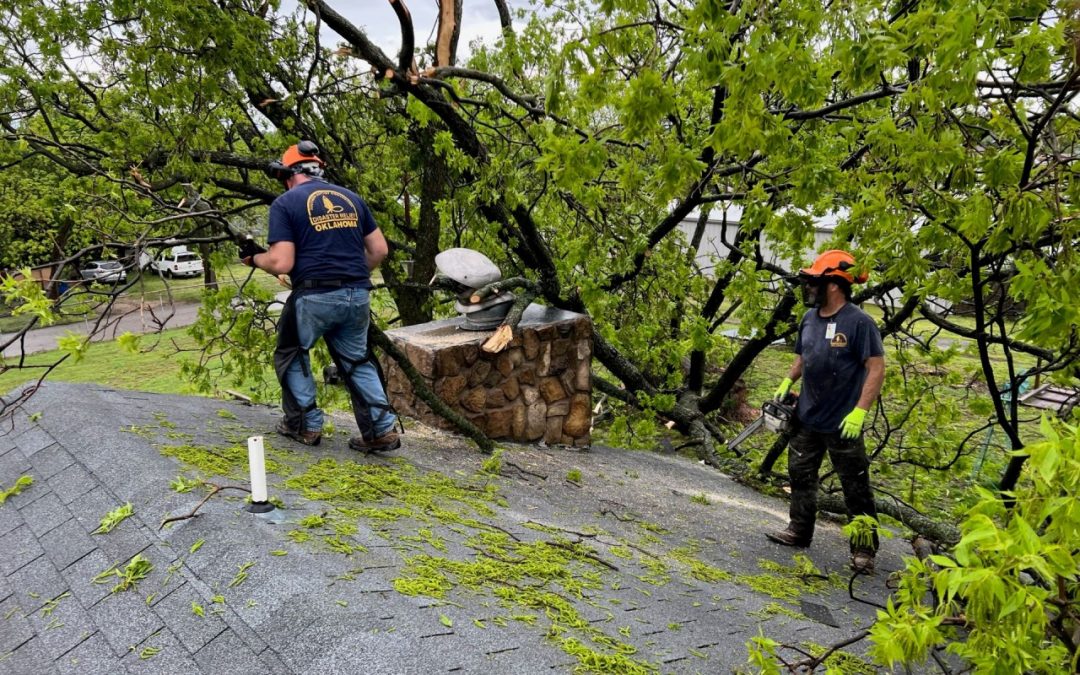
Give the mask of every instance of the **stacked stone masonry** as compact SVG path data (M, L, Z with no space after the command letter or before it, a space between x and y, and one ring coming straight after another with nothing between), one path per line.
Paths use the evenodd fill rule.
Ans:
M528 307L507 348L498 354L485 353L480 347L493 333L460 330L460 317L388 331L389 337L401 348L434 393L494 439L582 446L590 445L591 411L591 322L584 315L533 305ZM452 430L453 426L435 413L413 391L411 384L398 364L382 356L390 402L399 413L414 417L436 428Z

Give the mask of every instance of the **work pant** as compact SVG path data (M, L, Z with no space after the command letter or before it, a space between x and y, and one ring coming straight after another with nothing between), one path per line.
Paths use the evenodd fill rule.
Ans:
M827 450L834 469L840 479L846 507L850 516L865 515L876 517L876 508L869 478L869 464L862 435L855 439L842 439L838 432L828 433L816 432L803 427L790 440L788 452L788 468L791 486L790 519L789 529L797 534L801 540L808 542L812 539L815 527L820 466ZM878 544L878 538L875 530L871 552L876 551ZM852 542L852 553L858 548Z
M289 298L279 323L278 342L274 357L276 371L283 390L283 406L287 425L294 430L321 431L324 416L315 401L316 387L310 365L309 352L319 338L323 338L350 393L354 415L361 435L368 440L382 435L393 428L397 418L392 414L374 361L368 358L367 339L370 317L369 292L361 288L342 288Z

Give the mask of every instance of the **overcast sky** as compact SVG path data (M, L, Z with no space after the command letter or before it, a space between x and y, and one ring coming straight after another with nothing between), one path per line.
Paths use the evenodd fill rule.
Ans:
M395 14L388 0L329 0L332 6L356 25L363 28L372 41L379 45L388 56L395 59L400 47L400 28ZM490 43L499 35L500 29L497 9L493 0L464 0L461 32L458 50L459 62L467 54L469 43L478 38ZM433 42L438 12L438 0L405 0L413 19L417 46ZM528 5L527 0L508 0L511 9Z

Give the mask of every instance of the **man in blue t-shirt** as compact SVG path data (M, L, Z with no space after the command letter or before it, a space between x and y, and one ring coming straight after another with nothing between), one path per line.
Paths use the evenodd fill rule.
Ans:
M276 431L310 446L320 443L324 415L315 402L316 391L308 352L322 336L349 390L360 435L349 440L350 448L368 452L392 450L400 446L399 436L394 430L396 419L389 406L375 362L369 356L367 341L370 317L370 274L388 254L387 243L363 200L353 192L322 180L324 165L313 142L303 141L287 149L280 162L273 162L266 171L282 181L287 190L270 205L268 250L243 258L245 263L276 275L289 274L292 291L279 321L275 366L282 387L285 416Z
M820 255L810 267L800 271L807 303L811 308L803 317L795 348L796 360L774 396L779 399L787 395L793 383L802 377L803 383L796 409L798 429L789 443L789 473L791 488L789 524L785 530L767 534L768 539L784 545L805 547L810 545L815 527L819 469L826 450L841 481L846 506L851 516L866 515L877 517L869 476L869 464L862 435L862 427L867 412L879 395L884 375L884 352L881 336L873 320L850 301L852 284L866 282L867 275L854 276L855 260L846 251L830 250ZM861 573L872 573L878 541L875 530L865 540L851 542L852 568Z

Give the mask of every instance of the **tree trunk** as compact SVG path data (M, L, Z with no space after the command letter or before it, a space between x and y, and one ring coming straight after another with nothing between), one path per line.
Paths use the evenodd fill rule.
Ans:
M435 153L433 144L436 130L432 124L413 133L415 146L418 150L417 162L419 166L421 182L419 212L415 235L415 251L413 255L411 277L404 279L406 283L392 289L402 323L407 326L427 322L432 319L431 292L425 285L435 274L434 258L439 251L441 225L437 208L438 203L447 196L450 178L449 172L444 160Z
M949 546L956 544L960 539L960 530L952 524L935 521L920 513L893 500L879 497L874 501L878 512L889 516L898 520L915 532L925 537ZM839 514L847 513L842 495L838 494L819 495L818 502L819 510Z

